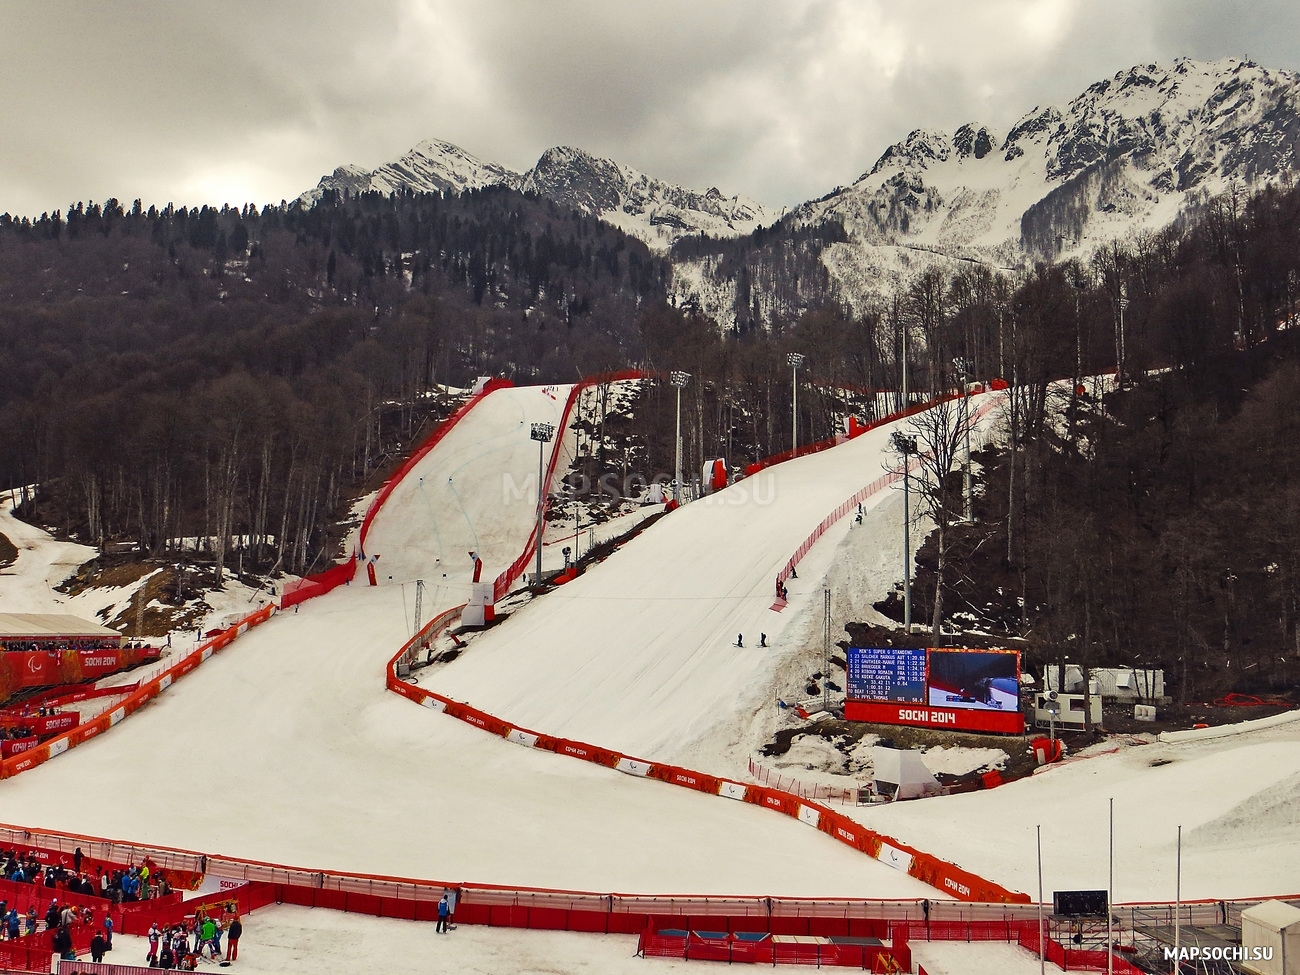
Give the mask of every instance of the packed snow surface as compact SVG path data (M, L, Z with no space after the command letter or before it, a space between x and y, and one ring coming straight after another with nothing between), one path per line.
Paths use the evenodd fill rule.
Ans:
M445 935L434 933L434 924L285 905L263 908L241 918L245 930L240 940L239 957L229 970L247 975L351 975L378 971L388 975L542 975L561 972L567 975L673 975L698 972L699 963L636 957L636 935L598 935L460 924ZM146 938L114 935L114 952L108 957L118 964L145 964Z
M593 570L534 602L473 643L471 650L422 681L431 688L535 731L597 743L647 759L674 760L690 745L746 712L773 702L772 676L779 662L799 647L785 635L796 610L774 611L776 573L830 512L886 472L889 437L899 425L890 423L829 450L772 467L668 515ZM819 575L803 573L787 582L793 606L820 600ZM834 525L817 547L832 551L853 520L849 515ZM864 501L866 509L880 504L893 493L884 488ZM996 402L992 393L974 397L972 409Z
M393 695L384 688L384 665L410 635L414 588L399 579L426 577L447 553L461 565L425 594L425 617L464 600L469 564L463 550L478 545L492 573L521 551L532 521L528 502L501 503L503 475L521 485L536 474L538 445L527 438L531 422L553 422L567 392L538 388L494 391L426 457L375 520L368 547L395 583L372 588L358 580L253 629L110 733L1 785L5 821L303 866L440 880L625 892L919 897L932 890L794 820L748 805L635 778L579 761L518 746ZM140 802L97 801L125 789L140 793Z
M501 489L536 476L537 446L525 433L530 422L554 420L566 391L539 388L493 392L421 463L375 521L370 546L394 585L345 587L256 628L110 733L1 785L6 821L312 867L470 882L624 891L890 897L931 896L934 891L784 816L517 746L385 692L382 667L412 630L412 578L437 579L425 597L426 616L464 599L470 546L484 554L491 575L521 550L531 524L530 504ZM770 672L781 667L792 623L770 609L775 571L823 515L879 473L881 430L833 450L778 467L671 515L587 575L530 605L477 641L462 660L440 670L435 684L509 720L656 758L701 735L735 736L767 701ZM1300 882L1300 721L1207 741L1125 745L990 791L868 808L838 807L871 826L1016 890L1035 891L1034 826L1042 825L1045 879L1048 890L1105 885L1109 800L1114 798L1116 897L1119 901L1172 898L1176 829L1183 826L1183 895L1190 898L1294 894ZM823 580L840 554L881 535L872 524L895 506L869 503L862 527L849 517L805 558L787 610L806 643ZM43 583L76 567L67 554L9 520L4 526L24 552L5 585L38 603ZM138 790L147 802L100 802L126 787ZM463 558L444 583L434 569ZM754 646L760 631L774 647Z
M846 807L846 814L935 855L959 861L964 868L1018 890L1036 891L1035 826L1042 826L1044 882L1047 890L1106 887L1110 800L1114 800L1115 900L1173 900L1176 891L1177 829L1182 826L1182 895L1187 898L1227 898L1300 893L1300 724L1293 723L1229 738L1177 744L1129 744L991 790L869 808Z

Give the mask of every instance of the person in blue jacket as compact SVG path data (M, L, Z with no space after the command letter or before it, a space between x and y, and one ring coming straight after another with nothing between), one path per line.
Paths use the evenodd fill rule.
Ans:
M438 905L438 919L436 927L436 933L446 933L448 929L450 912L449 900L447 895L443 894Z

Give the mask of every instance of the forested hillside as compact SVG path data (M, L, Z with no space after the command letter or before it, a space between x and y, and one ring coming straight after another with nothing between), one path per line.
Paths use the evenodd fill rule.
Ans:
M319 204L190 210L79 204L32 221L0 217L0 480L7 485L42 483L40 502L25 513L96 542L127 535L158 555L179 535L253 535L256 562L269 560L301 572L329 557L320 534L341 502L440 409L429 395L437 384L466 385L478 374L505 374L527 382L569 379L637 357L636 309L660 296L668 268L641 244L604 225L508 190L455 195L326 197Z
M1087 263L1042 264L1015 276L972 262L953 275L931 266L900 291L852 315L833 302L796 315L750 305L730 328L667 301L673 267L612 227L506 188L454 195L325 197L315 206L187 210L85 205L32 222L0 218L0 487L41 483L41 493L22 513L90 541L132 539L157 558L180 536L213 536L219 565L236 536L251 536L251 563L307 572L335 556L330 530L347 504L451 405L436 389L493 373L524 382L563 381L626 365L692 374L682 398L685 469L725 456L734 470L791 445L791 352L801 353L798 441L831 437L849 412L867 420L904 376L915 395L955 388L963 375L1010 383L1009 449L982 456L974 524L954 530L944 594L946 640L971 624L1086 662L1159 661L1184 688L1287 684L1287 658L1300 650L1296 398L1300 385L1293 331L1300 265L1300 191L1278 186L1216 198L1176 226L1097 251ZM685 240L677 248L741 268L757 248L772 275L815 276L817 249L839 233L828 224L789 252L763 232L732 242ZM672 469L675 391L653 382L632 409L638 463L649 476ZM630 456L599 444L584 472L626 474ZM926 619L927 577L934 551L922 552L917 619ZM1083 377L1119 373L1100 397Z

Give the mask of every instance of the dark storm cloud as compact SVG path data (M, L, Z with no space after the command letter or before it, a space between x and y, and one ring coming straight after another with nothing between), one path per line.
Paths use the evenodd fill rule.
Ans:
M109 4L53 0L0 0L0 210L34 214L82 199L143 197L147 202L266 202L294 196L341 162L377 166L425 138L445 138L484 158L523 169L551 144L574 144L685 185L743 192L773 204L794 204L859 176L887 145L917 127L948 129L975 119L1004 130L1034 105L1064 101L1095 80L1137 63L1189 55L1201 58L1248 55L1271 67L1300 68L1300 14L1284 3L1162 2L1158 0L755 0L592 2L394 0L209 4L156 0Z

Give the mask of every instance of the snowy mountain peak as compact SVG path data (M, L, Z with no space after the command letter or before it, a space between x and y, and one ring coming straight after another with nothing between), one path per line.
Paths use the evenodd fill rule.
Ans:
M532 193L607 222L663 252L683 236L703 233L714 236L739 236L778 219L784 211L775 211L742 196L727 197L716 186L700 192L659 180L631 168L573 147L561 146L546 150L528 172L520 174L499 165L485 162L453 144L437 140L426 140L392 163L369 172L355 166L341 166L299 199L309 205L331 190L353 194L372 190L387 193L407 188L416 192L459 192L499 185Z
M390 193L400 189L408 189L417 192L458 192L502 184L511 184L519 178L517 174L497 164L484 162L457 146L438 140L425 140L394 162L385 164L370 172L353 165L341 166L300 197L305 204L313 203L329 190L353 194L370 191Z
M626 181L620 167L610 160L597 158L579 149L568 147L555 147L545 151L531 170L522 177L519 188L594 216L618 207L626 190Z
M1041 105L1022 116L1000 142L990 128L970 122L951 134L921 127L889 147L857 182L796 209L787 225L792 229L839 223L847 239L830 242L818 253L825 275L801 273L800 281L827 282L807 300L863 305L907 282L918 269L939 263L952 271L976 263L1005 269L1091 250L1140 231L1158 231L1235 182L1248 186L1300 171L1300 74L1233 58L1202 62L1184 58L1170 64L1150 63L1129 67L1091 85L1064 105ZM678 297L727 322L757 307L763 315L797 316L805 307L803 293L755 294L752 282L743 296L737 282L720 281L715 267L677 268Z
M887 170L924 170L934 163L947 161L953 155L953 139L944 132L937 130L918 129L911 132L904 141L889 146L869 171L859 178L858 183Z
M997 147L998 141L995 135L985 126L976 127L972 122L960 127L953 136L953 145L959 157L963 159L970 157L981 159Z
M1047 176L1054 180L1068 180L1092 165L1124 158L1153 160L1166 157L1167 171L1162 181L1169 188L1187 189L1199 183L1208 171L1188 171L1213 158L1225 177L1253 180L1294 166L1294 152L1278 152L1296 140L1275 128L1281 117L1271 113L1276 109L1293 118L1296 113L1297 75L1284 71L1270 71L1248 61L1229 58L1206 63L1181 58L1170 65L1151 64L1135 66L1089 87L1063 109L1050 108L1028 114L1012 130L1003 147L1008 162L1032 151L1029 145L1046 147ZM1239 136L1253 145L1235 153L1226 150ZM1177 164L1190 151L1187 165ZM1259 135L1266 135L1266 145L1259 145Z

